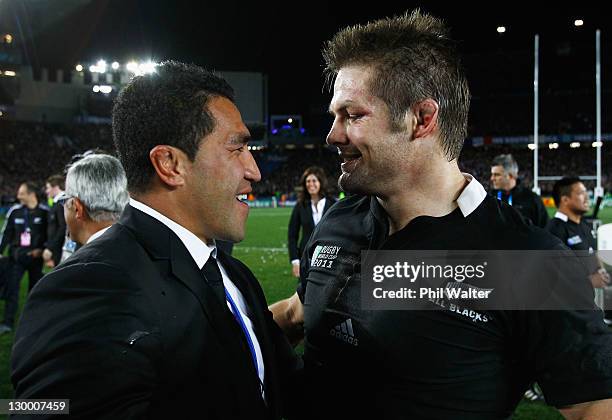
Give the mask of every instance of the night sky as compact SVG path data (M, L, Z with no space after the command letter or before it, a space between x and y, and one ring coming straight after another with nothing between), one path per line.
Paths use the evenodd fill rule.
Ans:
M270 107L271 114L310 113L325 108L330 95L322 90L322 72L321 45L341 27L403 12L417 7L445 19L451 28L453 37L461 41L462 51L474 57L488 52L523 51L526 55L533 54L533 36L537 31L542 37L542 48L558 52L565 42L582 42L584 46L594 44L595 27L602 29L604 52L612 56L605 37L612 34L604 12L595 8L551 6L546 10L534 9L532 4L488 2L486 7L474 2L460 2L462 6L435 5L441 2L371 2L370 6L355 2L336 2L332 4L317 4L313 2L288 2L273 4L260 4L256 2L215 1L71 0L0 0L0 24L19 26L26 39L26 58L33 65L72 69L76 63L90 64L100 58L123 63L131 59L174 59L191 62L219 70L256 71L268 74ZM477 84L479 66L473 66L468 75L475 80L476 89L487 89ZM578 29L572 25L575 18L585 19L585 25ZM576 63L594 73L592 59L587 63ZM508 31L502 35L496 33L496 26L504 24ZM534 71L526 67L522 72L526 78Z

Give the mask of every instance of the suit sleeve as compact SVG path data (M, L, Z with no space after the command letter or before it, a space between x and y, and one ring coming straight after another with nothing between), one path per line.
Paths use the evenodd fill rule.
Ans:
M299 232L301 225L301 221L299 208L300 204L298 203L293 209L290 220L288 228L288 240L289 260L292 261L300 258L298 247Z
M80 263L66 266L49 274L31 294L27 302L17 331L13 350L11 375L17 398L70 398L70 417L79 419L100 418L145 418L157 380L155 362L161 355L159 333L151 314L151 303L122 271L101 263Z
M603 321L603 314L602 310L584 311L526 311L516 315L524 319L523 323L526 333L519 341L521 345L519 351L524 352L530 369L545 395L547 403L556 407L560 407L603 399L612 398L612 364L609 359L612 352L612 334Z

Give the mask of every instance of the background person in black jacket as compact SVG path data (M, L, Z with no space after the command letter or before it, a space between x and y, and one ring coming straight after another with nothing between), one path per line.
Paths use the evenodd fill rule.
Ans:
M299 277L300 258L306 245L315 227L321 219L322 215L336 202L333 198L327 196L327 179L323 168L312 166L305 170L300 179L300 185L298 188L298 201L292 212L288 229L288 240L289 258L292 265L292 272L295 277ZM298 246L298 238L301 229L301 238Z
M527 188L521 186L518 177L518 165L512 154L502 154L495 157L492 163L490 180L493 191L490 193L499 200L504 202L514 207L524 217L538 227L545 228L549 219L548 214L540 196Z
M57 202L56 199L63 191L65 181L62 175L57 174L47 178L45 186L45 192L48 198L53 201L49 211L47 234L47 239L43 253L43 259L46 266L52 268L58 265L61 259L63 247L66 235L66 223L64 217L64 209L62 204Z
M2 232L2 238L0 244L0 255L4 253L5 248L9 246L9 256L10 260L7 277L7 281L5 293L6 301L4 320L0 327L0 334L11 331L14 324L18 306L20 282L26 269L29 276L29 291L42 276L42 254L47 232L48 207L40 204L37 195L38 188L31 182L25 182L20 185L17 195L19 203L11 208L8 212Z

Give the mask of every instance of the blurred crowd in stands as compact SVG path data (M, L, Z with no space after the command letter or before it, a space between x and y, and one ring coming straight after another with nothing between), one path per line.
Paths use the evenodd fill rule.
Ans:
M25 180L31 180L42 186L49 174L62 173L73 155L97 148L114 154L111 127L105 124L78 124L70 125L0 121L0 191L3 206L13 201L18 185ZM311 149L301 148L292 149L271 147L253 152L262 173L262 181L254 186L254 194L258 196L287 195L292 198L304 168L314 164L323 167L330 180L337 179L340 171L338 154L332 149L326 146L322 137L320 146ZM488 185L491 161L497 154L512 153L519 164L519 175L524 185L532 186L533 152L524 144L512 146L508 145L490 145L479 147L465 147L460 158L461 169L477 177L484 185ZM596 174L596 149L592 147L590 142L585 142L578 148L571 149L567 143L560 143L559 149L549 150L546 144L539 151L539 172L541 176L568 175L586 176ZM605 141L602 150L602 171L605 191L612 189L612 179L607 175L612 163L612 150ZM552 188L553 181L540 183L543 195L549 194ZM332 194L339 193L336 184L332 180ZM594 186L594 181L585 181L588 189Z
M43 188L45 179L52 174L63 174L65 166L71 159L73 155L95 148L113 152L111 129L109 125L68 125L5 121L0 121L0 195L2 199L2 204L13 201L19 184L26 180L31 180Z

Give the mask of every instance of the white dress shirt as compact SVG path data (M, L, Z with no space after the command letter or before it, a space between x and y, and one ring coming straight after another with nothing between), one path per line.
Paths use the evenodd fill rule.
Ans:
M130 197L130 205L156 219L165 225L176 234L183 243L193 258L200 271L211 255L216 259L217 251L216 246L211 246L207 244L191 232L182 226L148 206ZM243 295L229 278L227 273L222 264L217 259L217 264L221 273L224 286L227 291L236 305L246 327L256 353L257 365L260 380L263 385L264 382L264 370L265 370L261 348L254 330L252 322L247 315L247 309ZM233 312L230 304L226 302L229 309Z
M107 227L106 227L96 232L90 236L86 243L87 244L93 241L103 235L112 225Z
M325 206L326 200L325 198L321 198L315 205L315 203L311 201L311 206L313 217L313 221L315 226L318 224L321 219L323 211Z

